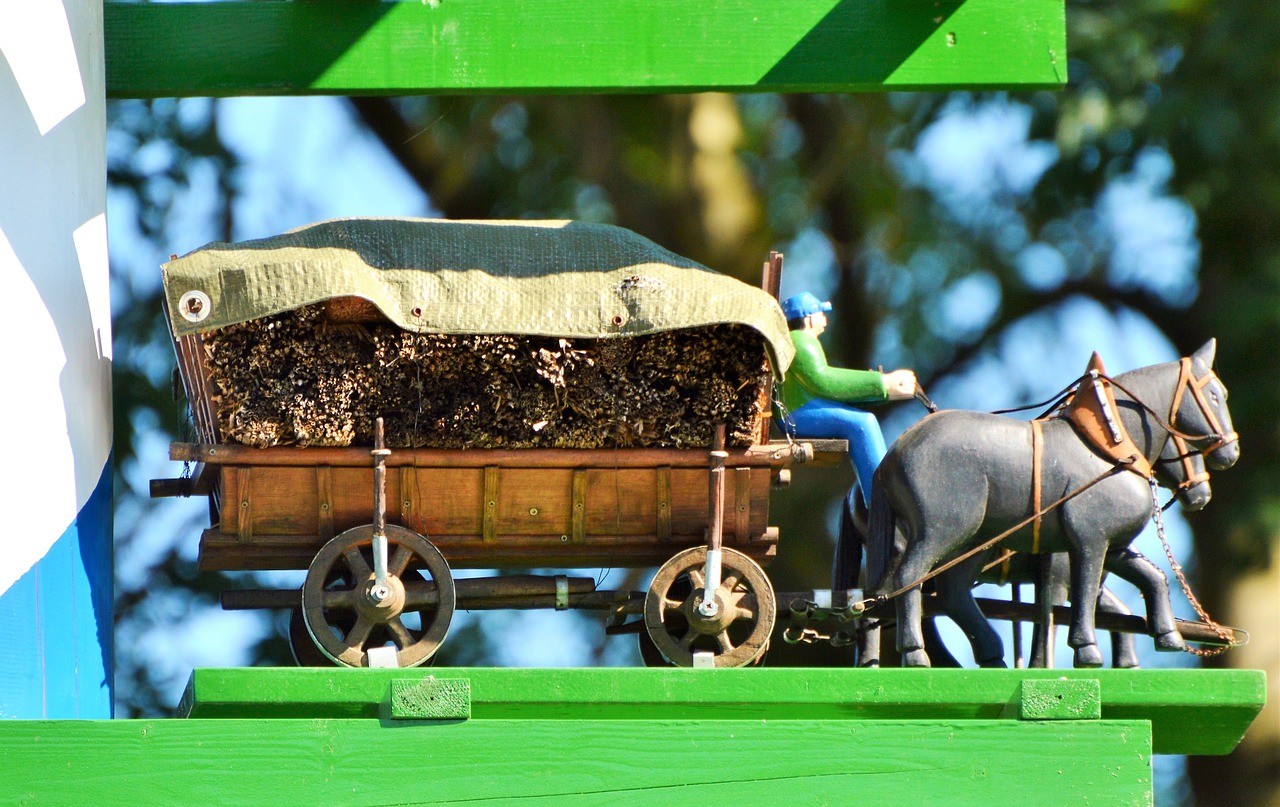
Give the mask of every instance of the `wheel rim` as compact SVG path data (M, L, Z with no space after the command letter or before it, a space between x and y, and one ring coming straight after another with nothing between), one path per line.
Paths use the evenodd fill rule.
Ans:
M385 531L388 541L388 586L393 596L380 603L368 594L374 580L372 557L373 526L366 525L343 532L324 545L310 564L302 590L302 614L307 632L321 653L336 664L355 667L368 666L367 649L390 643L395 646L398 666L411 667L424 663L439 649L447 634L455 608L455 586L446 560L430 542L411 530L389 524ZM415 628L402 617L415 613L421 626ZM420 575L428 580L415 579Z
M765 652L776 618L776 602L772 586L762 569L749 557L730 549L722 550L722 582L714 594L719 607L715 617L705 618L694 607L702 599L704 587L703 571L707 555L706 547L695 547L680 552L659 569L647 593L645 607L645 627L662 656L677 666L692 667L695 652L706 650L713 653L715 667L738 667L752 663Z

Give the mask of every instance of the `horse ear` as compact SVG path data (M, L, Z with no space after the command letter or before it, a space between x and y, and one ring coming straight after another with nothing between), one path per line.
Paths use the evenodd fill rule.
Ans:
M1199 359L1207 369L1213 367L1216 351L1216 339L1212 338L1193 354L1193 358Z

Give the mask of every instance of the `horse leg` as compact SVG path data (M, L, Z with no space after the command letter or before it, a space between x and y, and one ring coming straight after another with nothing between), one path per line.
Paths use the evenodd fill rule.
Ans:
M963 630L971 645L975 661L982 667L1006 668L1003 641L979 609L973 596L973 582L987 556L979 554L935 578L939 600L944 611Z
M1156 650L1163 652L1172 652L1185 650L1185 643L1175 624L1170 598L1168 582L1162 571L1141 553L1127 547L1109 552L1107 558L1107 569L1123 579L1133 584L1142 592L1147 610L1148 630L1154 638Z
M924 667L931 665L924 647L922 628L922 586L917 585L897 597L897 646L901 654L903 666ZM910 547L892 577L895 591L922 578L932 567L931 558L925 557L925 552L915 551L921 546L918 542Z
M1132 634L1121 632L1111 632L1112 650L1112 668L1133 669L1140 666L1136 650L1134 639ZM1099 593L1098 605L1099 611L1120 614L1127 614L1131 613L1123 601L1108 588L1104 584Z
M1034 668L1052 668L1054 664L1054 653L1057 626L1053 614L1053 608L1067 601L1067 580L1069 568L1066 563L1066 555L1062 553L1046 553L1036 556L1036 578L1035 582L1036 602L1040 618L1034 629L1030 666Z
M1070 556L1071 600L1073 607L1072 621L1067 643L1074 649L1074 666L1078 668L1092 668L1102 666L1103 661L1101 653L1097 645L1095 623L1097 601L1106 554L1096 545L1090 546L1078 540L1074 543L1077 548Z

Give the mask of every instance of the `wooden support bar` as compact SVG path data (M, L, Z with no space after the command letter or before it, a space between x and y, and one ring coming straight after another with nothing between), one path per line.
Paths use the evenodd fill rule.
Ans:
M485 543L494 543L497 539L497 513L499 478L500 469L496 466L486 466L484 470L484 485L482 539Z
M0 765L8 789L29 804L68 804L68 786L93 796L93 803L118 805L149 801L171 804L302 805L497 803L561 805L685 803L722 799L726 789L748 789L752 803L774 805L835 803L832 794L857 794L857 801L872 804L987 804L1013 801L1027 807L1055 807L1067 803L1151 804L1151 725L1140 721L1074 720L1061 721L973 720L962 726L943 717L907 725L892 719L857 723L783 714L783 719L734 720L724 712L745 711L734 700L678 719L613 719L599 716L547 719L519 693L510 693L520 717L507 720L482 719L472 670L451 670L449 679L471 687L471 720L407 720L392 728L377 719L263 719L275 709L244 720L0 721L0 745L7 750ZM690 772L689 761L705 754L710 737L716 746L714 771ZM425 676L417 670L392 670L401 682ZM691 683L710 676L684 676Z
M331 469L327 466L316 466L316 479L318 499L318 526L320 539L326 542L334 537L335 533L333 513L332 476Z
M708 463L706 450L646 448L613 450L567 449L393 449L387 460L387 467L452 468L508 467L527 468L650 468L663 465L679 468L706 468ZM262 449L232 444L212 445L174 442L170 446L170 459L176 461L195 461L218 465L302 466L327 465L334 467L371 467L368 447L277 447ZM772 466L790 464L791 458L785 442L779 441L765 445L728 449L727 465ZM834 447L846 447L845 441L807 441Z
M454 579L457 607L469 610L524 608L555 608L556 578L543 575L511 575L500 577ZM301 607L301 592L297 589L234 589L223 591L220 596L222 610L287 609ZM409 580L405 584L407 601L410 606L432 605L436 602L436 585L433 581ZM588 577L569 577L568 585L572 608L582 607L576 600L595 591L595 579ZM594 607L610 607L595 605L596 601L604 599L603 595L592 600ZM617 593L610 591L602 594L613 596Z
M1055 88L1067 82L1064 0L935 0L929 3L804 0L770 3L753 0L651 0L641 4L626 0L493 0L357 3L335 0L237 2L224 0L198 3L106 3L104 9L106 80L109 98L328 94L351 95L472 94L476 93L829 92L977 88Z
M253 537L251 483L251 467L246 466L236 468L238 497L238 538L241 543L252 543Z
M587 486L586 471L581 469L575 469L572 474L571 493L572 510L571 519L571 540L577 544L585 544L587 539L586 534L586 492Z
M734 468L735 500L735 526L734 531L738 540L744 542L750 539L750 532L749 528L751 512L751 479L752 469L744 467Z
M612 719L650 722L669 732L673 721L702 718L712 711L730 724L716 738L734 736L733 726L805 719L839 721L848 735L858 737L871 720L893 720L913 738L901 759L919 761L922 750L929 748L911 727L944 720L958 741L968 720L997 720L1052 731L1052 725L1020 721L1016 712L1025 680L1097 680L1100 685L1102 720L1078 721L1094 725L1119 720L1147 721L1154 745L1140 760L1149 775L1150 750L1163 754L1225 754L1234 749L1266 701L1266 676L1263 671L1215 669L1138 670L1094 669L1087 670L791 668L763 667L706 671L653 668L539 669L490 668L406 670L267 668L195 669L184 700L191 717L249 719L271 715L281 718L354 717L377 718L391 680L413 676L464 677L471 681L473 720L534 718L540 724L572 719ZM992 758L990 748L959 759L957 768L994 776L999 769L1011 770L1018 803L1064 804L1063 772L1078 773L1050 748L1054 785L1036 803L1020 768L1001 755L1018 746L1016 742L996 753L1001 764L979 764ZM885 748L863 744L852 756L876 760L884 776ZM810 736L799 746L802 759L825 760L839 755L810 753L821 746ZM915 802L957 803L966 801L944 791L935 791ZM734 780L717 767L717 785L723 795L724 782L757 780L752 772ZM903 792L886 794L887 803L904 803ZM910 779L928 766L906 765ZM849 792L864 794L863 784L851 783ZM798 799L782 796L775 803L796 804ZM817 770L806 767L802 778L814 777ZM754 750L747 755L757 762L765 758ZM101 721L108 726L140 721ZM1114 778L1106 771L1093 784ZM687 758L677 766L688 776ZM793 779L797 759L788 759ZM1126 753L1138 759L1131 745Z
M405 525L413 524L415 519L423 518L418 514L417 489L414 466L401 466L399 476L400 524Z
M663 543L669 542L672 537L672 509L671 466L661 466L657 468L656 479L657 488L656 521L655 529L657 540Z
M149 498L187 497L209 494L218 475L218 468L202 463L198 463L190 476L170 479L150 479Z

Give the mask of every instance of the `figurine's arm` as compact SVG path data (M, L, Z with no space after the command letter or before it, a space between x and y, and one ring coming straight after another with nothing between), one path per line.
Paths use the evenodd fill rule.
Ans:
M793 331L791 335L796 349L796 355L788 371L807 391L818 398L845 403L876 402L890 399L890 391L886 385L887 376L875 370L855 370L831 367L827 363L823 349L815 336L807 331Z

